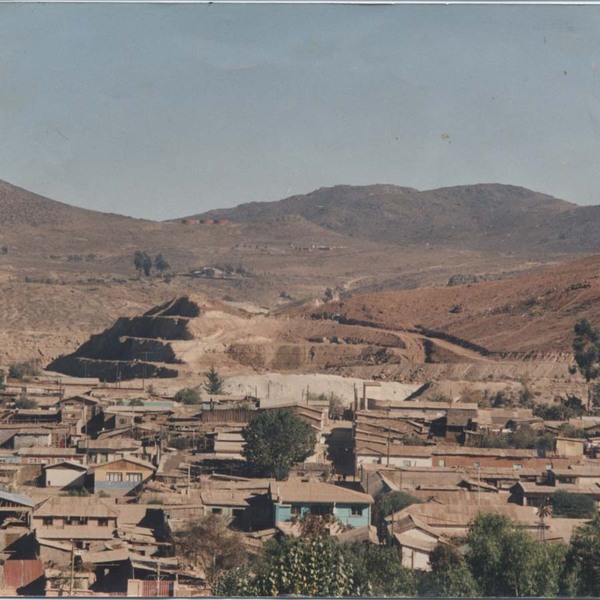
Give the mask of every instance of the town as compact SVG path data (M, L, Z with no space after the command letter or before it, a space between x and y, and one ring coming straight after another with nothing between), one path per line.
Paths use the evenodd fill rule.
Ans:
M228 394L217 365L198 375L199 384L168 395L159 391L165 379L108 382L40 371L32 362L7 366L1 373L0 468L0 570L3 595L140 596L277 595L286 593L339 596L372 593L387 595L557 595L561 593L594 593L595 542L600 539L600 449L600 421L594 387L588 400L571 395L544 403L526 393L511 401L499 394L483 402L457 400L439 395L423 401L419 396L432 382L406 387L404 397L386 398L386 389L374 379L352 384L352 397L306 391L275 402L267 394ZM597 375L598 334L586 320L575 326L574 352L579 370L591 383ZM494 565L475 553L490 554L486 544L499 548ZM570 589L560 582L565 568L576 581ZM514 552L526 553L515 563Z

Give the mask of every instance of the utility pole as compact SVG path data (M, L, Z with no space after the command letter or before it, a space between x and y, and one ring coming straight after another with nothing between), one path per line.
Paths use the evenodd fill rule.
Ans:
M389 468L390 462L390 444L391 428L391 424L389 424L388 427L387 446L387 461L386 466L388 466Z
M74 546L74 542L72 538L71 540L71 549L70 572L70 578L69 595L73 597L74 583L74 559L75 555Z

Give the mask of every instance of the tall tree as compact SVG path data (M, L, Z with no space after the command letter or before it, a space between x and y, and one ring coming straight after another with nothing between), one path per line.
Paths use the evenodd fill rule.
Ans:
M158 273L162 276L163 272L169 269L170 265L164 257L162 253L156 255L154 262L154 267Z
M573 343L574 356L578 369L585 379L588 387L588 411L591 406L591 389L590 382L595 379L600 375L600 334L590 323L587 319L583 319L576 323L574 329L575 337Z
M334 597L356 595L354 587L354 572L352 564L346 557L340 545L333 539L320 535L295 539L285 538L268 546L265 555L265 560L256 580L256 590L259 595L270 596L293 595Z
M314 431L310 425L298 417L289 409L264 411L242 430L242 435L246 443L242 452L252 470L256 473L282 480L286 478L292 465L304 460L314 453L316 438Z
M573 534L566 559L565 577L566 587L565 591L567 595L588 596L600 596L600 562L598 558L600 554L600 516L596 516L592 521L577 528Z
M245 564L247 557L244 548L242 535L227 528L223 520L214 514L201 519L188 522L185 528L175 532L174 537L175 547L177 555L187 567L196 568L204 572L208 584L212 586L223 572L239 567Z
M224 381L220 376L213 365L205 374L206 380L204 385L205 389L209 394L218 395L223 393Z
M140 277L143 270L144 255L145 253L139 250L137 250L134 254L134 260L133 260L135 268L138 273Z
M468 549L467 562L480 590L484 596L529 596L552 595L558 593L559 583L564 564L565 546L557 545L551 549L547 543L534 541L531 535L504 516L495 514L481 514L471 524L467 538Z

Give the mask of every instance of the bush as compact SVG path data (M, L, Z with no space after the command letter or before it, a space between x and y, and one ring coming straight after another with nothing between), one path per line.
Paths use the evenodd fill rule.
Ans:
M39 376L41 372L36 361L25 361L27 362L15 363L9 366L9 377L16 379L22 380L28 377Z
M196 405L201 404L202 400L201 396L197 388L183 388L175 394L174 399L179 402L186 405Z
M598 513L595 502L591 497L583 494L568 492L560 489L551 496L551 502L553 509L553 516L560 517L586 519L591 518Z
M15 407L18 409L34 409L38 407L37 403L34 399L25 397L20 397L15 402Z

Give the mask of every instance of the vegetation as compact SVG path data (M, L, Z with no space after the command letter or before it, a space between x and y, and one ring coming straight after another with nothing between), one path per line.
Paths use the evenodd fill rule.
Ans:
M29 377L39 376L41 373L37 361L30 360L32 361L27 361L13 364L9 366L9 377L20 380L23 380Z
M15 407L18 409L34 409L38 407L38 405L35 399L23 396L15 400Z
M241 534L228 529L224 521L215 515L211 515L201 519L188 522L187 526L174 534L174 539L177 556L181 558L187 567L198 568L204 572L209 585L214 585L221 574L242 565L246 560L246 554Z
M566 557L566 562L564 576L565 595L576 596L600 596L600 562L598 558L600 554L600 516L596 515L593 521L576 529L572 537Z
M196 405L201 404L202 400L201 396L199 392L198 388L182 388L175 394L174 399L179 402L186 405Z
M150 276L152 268L152 260L148 253L144 251L137 250L134 254L134 264L135 268L138 273L138 276L141 276L142 271L146 277Z
M271 540L265 544L262 557L257 566L255 574L251 574L249 570L241 565L234 571L225 575L218 581L214 591L216 595L239 596L271 596L292 595L337 597L341 596L356 595L354 580L354 567L341 546L334 540L323 535L317 535L300 538L285 537Z
M170 268L170 264L168 262L164 257L162 253L156 255L154 262L154 267L157 272L162 276L164 272Z
M342 419L344 415L345 410L344 405L343 398L335 394L331 394L329 401L329 417L335 420Z
M254 473L282 480L286 478L292 465L304 460L314 453L316 442L316 436L311 426L288 409L263 412L241 431L246 443L242 453L250 468Z
M593 518L597 514L597 510L595 502L591 497L584 494L574 493L568 492L560 489L551 496L551 502L553 510L553 515L557 517L561 517L587 519Z
M569 394L566 398L556 397L553 404L542 404L536 405L533 409L533 414L545 420L556 420L554 421L566 420L582 416L586 411L580 398Z
M212 395L219 395L224 393L224 380L220 376L213 365L210 370L205 373L206 380L204 386L205 391Z
M552 545L534 541L530 534L517 526L506 517L494 514L482 514L476 518L470 526L467 541L469 549L466 559L470 571L481 594L485 596L554 596L558 594L565 553L565 547L561 545Z
M421 500L405 492L399 491L392 491L380 497L376 504L375 509L382 519L409 506L414 504L421 503Z
M592 396L590 382L595 379L600 375L600 333L593 327L587 319L581 319L574 327L575 338L573 342L573 349L575 361L578 369L585 379L588 385L588 410L591 406L591 402Z

